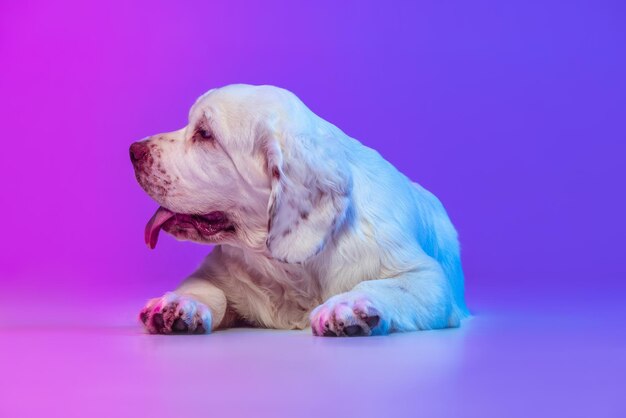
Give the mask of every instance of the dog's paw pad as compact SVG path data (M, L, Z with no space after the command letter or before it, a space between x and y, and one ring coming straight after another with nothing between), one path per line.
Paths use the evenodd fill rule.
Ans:
M172 326L172 332L177 333L185 333L188 331L188 327L184 320L181 318L177 318L174 322Z
M158 312L153 314L150 322L153 327L158 330L162 330L164 327L164 321L163 314Z
M362 326L358 325L351 325L350 326L346 326L343 330L346 336L358 336L365 335L365 331Z
M349 292L334 297L318 307L310 315L312 331L315 336L368 336L372 334L381 322L381 317L380 313L373 305L369 299L365 296Z
M211 314L209 309L203 304L185 296L180 296L174 293L167 293L163 297L150 300L147 304L141 311L139 315L140 320L148 332L152 334L204 334L210 331L211 327Z

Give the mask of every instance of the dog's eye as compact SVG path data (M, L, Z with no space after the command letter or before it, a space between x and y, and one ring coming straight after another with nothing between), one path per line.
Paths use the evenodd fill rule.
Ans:
M197 129L194 136L195 137L194 139L202 140L204 141L213 139L213 137L212 133L208 130L203 128L198 128L200 129Z

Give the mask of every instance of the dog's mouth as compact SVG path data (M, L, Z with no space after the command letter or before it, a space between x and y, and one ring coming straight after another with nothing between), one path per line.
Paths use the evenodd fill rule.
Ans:
M163 207L159 207L147 224L145 230L145 242L150 249L154 249L157 243L159 234L162 229L175 235L182 232L186 235L191 235L197 238L208 239L223 231L234 231L234 226L224 212L218 211L211 212L203 215L175 213Z

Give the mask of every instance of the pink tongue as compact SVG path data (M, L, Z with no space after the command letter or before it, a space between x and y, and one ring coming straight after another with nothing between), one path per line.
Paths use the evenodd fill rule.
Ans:
M174 216L174 213L163 207L159 207L159 208L152 217L147 224L145 230L145 242L150 249L155 249L158 239L159 233L163 224L168 220Z

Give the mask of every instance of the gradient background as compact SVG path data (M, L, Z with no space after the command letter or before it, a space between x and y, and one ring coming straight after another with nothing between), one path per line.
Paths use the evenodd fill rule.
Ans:
M163 238L155 252L147 251L142 238L143 227L157 206L136 185L128 156L128 144L145 136L182 127L192 102L207 89L231 83L273 84L292 90L314 111L380 153L411 178L435 193L443 201L459 231L467 280L468 304L474 307L509 296L524 305L548 294L552 303L566 304L571 296L602 298L625 288L624 238L626 137L626 3L620 2L356 2L315 2L315 6L286 2L110 2L96 3L27 1L3 3L0 16L2 150L0 156L2 229L0 274L3 293L54 291L86 298L103 293L151 296L171 288L197 265L207 248Z
M459 232L463 249L468 305L475 313L509 310L559 312L610 311L624 305L626 284L625 238L626 88L626 3L620 1L428 2L164 2L18 1L0 5L0 116L2 120L0 162L2 229L0 275L0 300L21 299L21 311L3 312L3 319L38 315L36 301L54 301L56 309L45 314L46 321L62 320L67 305L122 302L139 308L142 301L172 288L199 263L207 248L163 236L155 252L145 249L142 228L157 207L136 184L127 152L130 143L145 136L182 127L193 100L208 89L231 83L273 84L292 90L315 112L380 153L402 171L441 198Z

